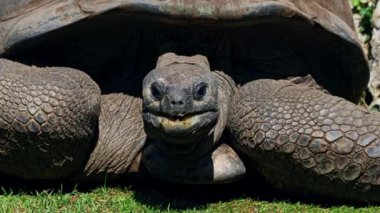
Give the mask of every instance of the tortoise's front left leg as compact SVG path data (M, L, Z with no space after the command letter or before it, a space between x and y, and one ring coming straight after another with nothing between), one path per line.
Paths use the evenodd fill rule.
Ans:
M359 201L380 201L380 114L373 114L343 99L323 92L317 88L294 84L290 81L262 79L248 83L240 88L236 94L233 102L228 125L234 140L236 149L248 156L254 166L265 179L278 188L297 193L323 195L329 197Z

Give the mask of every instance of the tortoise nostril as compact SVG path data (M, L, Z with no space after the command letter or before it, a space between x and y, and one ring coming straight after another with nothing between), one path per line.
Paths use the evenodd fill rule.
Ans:
M180 100L182 101L171 101L171 105L174 106L180 106L184 105L184 101Z

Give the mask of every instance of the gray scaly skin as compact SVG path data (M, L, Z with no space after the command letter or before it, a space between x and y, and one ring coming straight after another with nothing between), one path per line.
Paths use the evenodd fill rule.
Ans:
M7 174L29 179L49 179L66 177L81 166L85 161L93 143L92 138L96 130L97 120L100 110L100 91L97 85L85 74L69 68L44 68L30 67L17 63L2 59L0 59L0 127L1 131L0 138L0 171Z
M129 173L129 167L145 143L146 137L143 127L141 113L141 99L121 94L113 94L101 96L99 87L91 78L81 71L69 68L58 67L44 68L31 67L4 59L0 59L0 171L5 174L27 179L47 179L96 180L113 179ZM134 172L138 172L137 168Z
M262 79L250 82L240 88L235 95L228 123L228 127L232 134L233 147L250 159L249 164L257 169L261 175L275 187L289 191L306 194L315 194L344 199L359 201L378 201L380 189L380 114L371 113L341 98L330 95L316 87L312 87L302 84L295 84L291 81Z

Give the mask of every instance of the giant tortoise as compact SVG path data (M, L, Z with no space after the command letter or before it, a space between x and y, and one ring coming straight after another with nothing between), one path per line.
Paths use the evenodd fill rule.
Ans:
M233 1L221 0L156 0L152 1L136 0L73 0L63 1L1 0L0 6L0 173L25 179L85 181L122 178L132 174L150 176L161 180L187 184L222 184L238 180L248 171L255 170L274 187L294 193L357 201L380 201L380 114L371 113L356 105L368 81L368 66L355 33L349 2L345 0L237 0Z

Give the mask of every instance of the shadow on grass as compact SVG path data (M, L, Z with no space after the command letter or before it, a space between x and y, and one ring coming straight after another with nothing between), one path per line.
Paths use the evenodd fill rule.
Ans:
M351 206L355 208L368 207L370 203L343 203L340 201L312 196L303 196L287 193L273 188L261 178L256 175L251 175L238 182L224 185L211 185L197 186L152 182L141 182L134 184L131 190L133 190L135 200L141 203L158 209L165 210L169 205L171 209L176 209L178 210L207 208L209 204L232 201L239 199L246 199L254 201L263 201L276 203L281 202L289 204L300 204L311 205L323 208L339 207L343 205Z
M280 202L284 202L288 204L309 204L323 208L336 207L343 205L348 205L356 208L363 207L368 207L369 203L344 203L328 199L300 196L290 194L274 189L263 180L256 175L251 175L238 182L224 185L199 185L197 186L166 183L155 180L141 180L129 179L122 181L113 181L105 183L98 182L82 183L73 183L54 181L27 181L10 177L2 176L0 180L2 184L0 194L11 195L23 194L34 195L46 192L50 194L59 194L72 193L73 191L82 192L90 192L100 187L113 188L119 189L123 191L131 192L135 201L139 203L156 209L165 210L169 207L174 210L197 209L207 208L209 204L232 201L238 199L247 199L255 201Z

